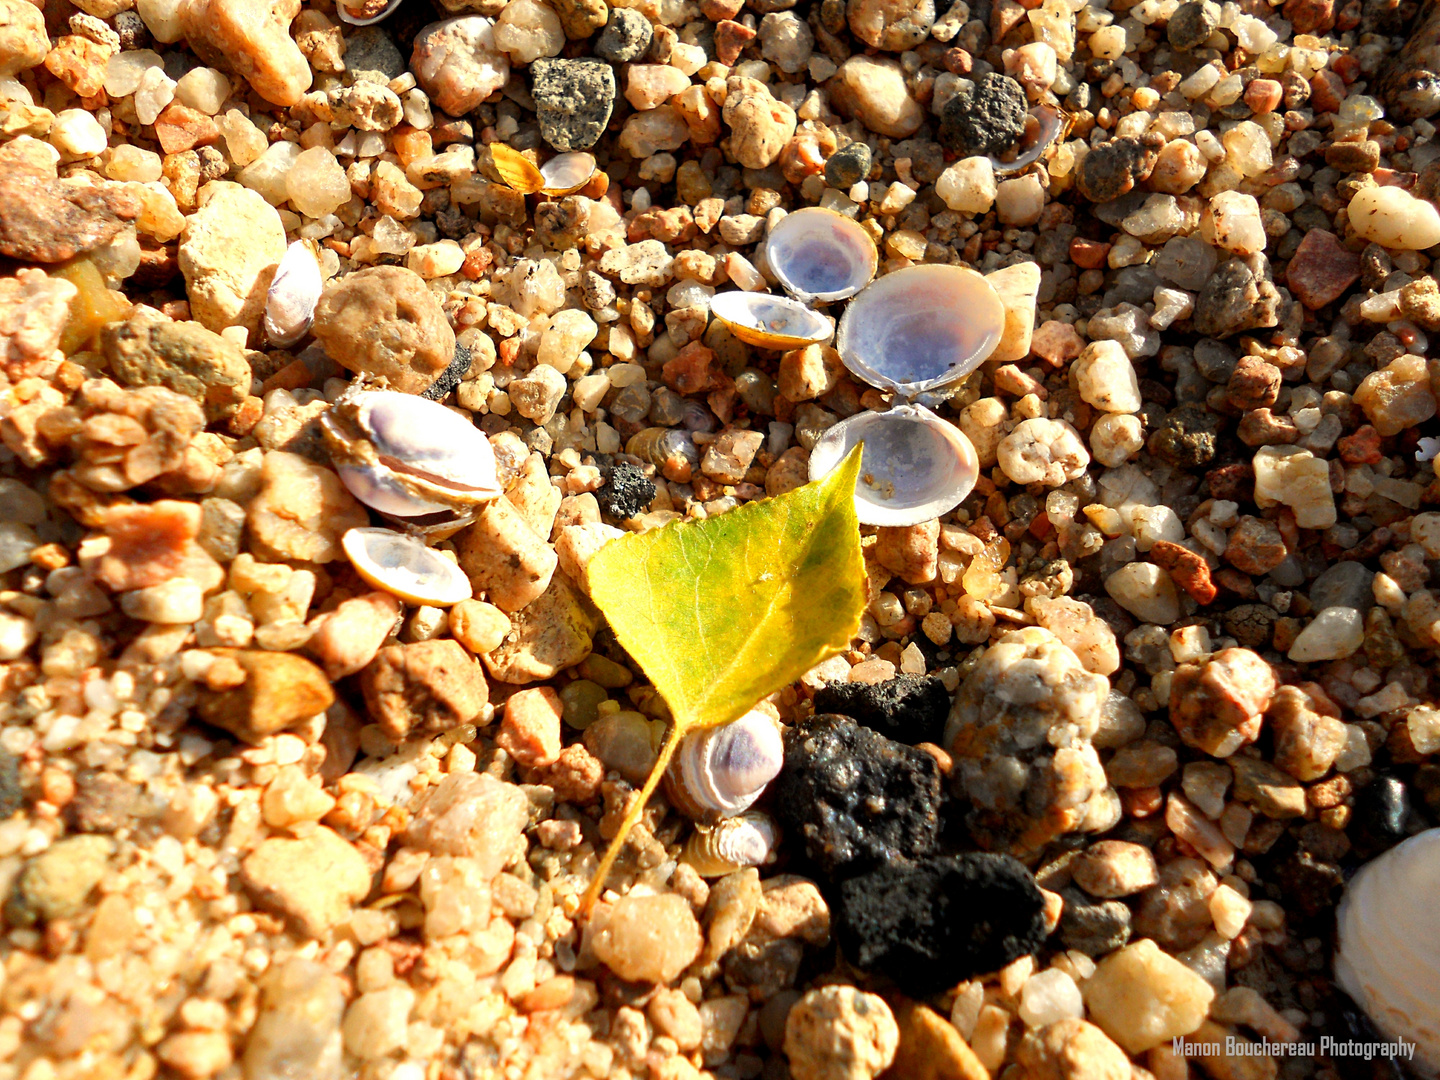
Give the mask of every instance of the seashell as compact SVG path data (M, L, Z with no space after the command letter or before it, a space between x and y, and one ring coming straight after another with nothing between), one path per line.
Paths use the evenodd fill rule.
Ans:
M379 22L391 16L399 6L401 0L389 0L383 4L377 0L367 0L347 6L344 0L337 0L336 11L342 22L355 26L368 26ZM379 13L367 14L371 12Z
M872 386L898 391L908 398L958 381L981 364L999 344L1005 321L1005 309L993 286L979 273L962 265L911 265L874 281L849 304L838 326L836 348L848 370Z
M469 511L503 493L497 480L494 454L485 435L462 415L421 397L390 391L367 391L352 386L321 417L321 426L339 478L358 499L382 513L404 520Z
M769 815L753 810L721 821L712 826L698 825L682 850L680 861L689 864L702 877L720 877L745 868L762 866L774 861L780 838L780 831Z
M880 526L910 526L953 510L974 488L980 472L978 458L971 442L957 427L920 405L902 404L883 412L863 411L829 428L813 447L809 461L809 475L812 480L826 476L841 463L857 442L864 442L861 470L855 491L856 512L861 523Z
M263 322L265 333L269 343L281 348L287 348L301 340L309 330L323 287L318 247L313 240L298 240L290 244L278 267L267 293Z
M1034 127L1027 121L1027 130L1021 141L1022 149L1012 161L1004 161L993 156L989 158L994 172L999 175L1007 175L1020 172L1041 158L1049 147L1059 138L1069 125L1069 118L1052 106L1042 106L1030 111L1030 119L1036 122Z
M689 432L683 430L655 427L640 430L627 441L625 452L654 465L666 479L678 483L688 483L698 469L701 458L699 450Z
M731 291L716 295L711 300L711 310L741 341L763 348L775 350L788 350L802 347L808 344L828 341L834 332L833 323L797 300L765 293Z
M539 170L542 182L541 190L545 195L555 197L571 194L587 184L596 171L596 159L592 154L581 152L568 152L559 154L547 161Z
M709 822L739 814L751 806L780 771L785 757L779 723L765 712L753 710L733 722L690 733L679 744L663 781L667 796L674 807L696 821Z
M393 594L409 603L420 605L449 606L471 598L472 588L468 577L458 565L417 539L387 528L350 528L341 539L342 547L359 575L369 584Z
M544 186L544 179L540 169L521 153L508 146L497 142L489 145L495 169L506 185L523 194L531 194L541 191Z
M1430 901L1440 890L1440 828L1433 828L1409 838L1361 868L1349 884L1337 911L1338 942L1334 965L1336 981L1363 1009L1387 1037L1415 1042L1415 1055L1409 1064L1418 1074L1431 1080L1440 1076L1440 911Z
M770 229L765 243L765 257L770 268L783 287L797 299L806 303L840 300L855 295L873 279L878 265L878 251L870 234L854 220L832 211L817 207L809 207L789 213Z
M681 417L681 424L690 434L701 433L710 433L715 431L719 425L719 421L705 405L691 398L685 398L680 401Z

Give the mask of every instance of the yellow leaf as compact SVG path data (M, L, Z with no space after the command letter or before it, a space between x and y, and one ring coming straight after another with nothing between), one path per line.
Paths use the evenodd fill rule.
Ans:
M496 169L503 181L514 190L527 195L540 191L544 184L541 172L532 162L519 152L499 142L488 145Z
M858 629L865 602L865 573L854 501L860 446L831 475L773 499L750 503L722 515L696 522L676 522L657 531L618 538L598 551L587 568L591 594L621 644L638 663L668 704L674 720L653 772L612 843L580 907L585 914L593 903L628 833L660 779L679 740L689 731L732 721L827 658L846 649Z

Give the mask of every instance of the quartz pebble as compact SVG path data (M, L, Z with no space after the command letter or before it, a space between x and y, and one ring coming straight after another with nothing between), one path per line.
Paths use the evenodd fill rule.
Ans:
M899 1044L899 1032L893 1015L883 999L848 986L836 985L812 991L791 1007L785 1024L784 1047L792 1075L798 1080L819 1080L833 1077L839 1080L872 1080L887 1068L894 1059Z

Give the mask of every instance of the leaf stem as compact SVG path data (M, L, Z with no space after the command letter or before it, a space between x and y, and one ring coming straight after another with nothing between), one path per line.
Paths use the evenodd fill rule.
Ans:
M605 886L606 880L628 837L662 779L679 741L688 727L677 722L672 722L655 764L638 797L632 803L601 861L591 882L581 900L576 919L581 920L587 919Z

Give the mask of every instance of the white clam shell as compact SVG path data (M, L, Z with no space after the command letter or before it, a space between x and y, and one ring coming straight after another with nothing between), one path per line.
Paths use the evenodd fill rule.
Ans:
M665 775L665 791L673 806L697 821L709 821L737 815L750 808L780 771L785 756L779 723L761 710L753 710L735 721L688 734L681 742Z
M740 291L730 291L718 294L711 299L711 312L731 329L735 336L752 345L775 350L799 348L809 344L827 342L835 332L831 321L797 300L771 294Z
M1433 900L1440 892L1440 827L1413 836L1364 866L1350 882L1337 911L1338 945L1334 965L1336 980L1387 1037L1415 1042L1416 1050L1409 1067L1428 1080L1440 1077L1440 909Z
M324 288L316 244L309 240L299 240L290 244L278 267L267 294L263 321L266 337L271 344L283 348L289 347L302 339L311 326L315 309Z
M415 538L384 528L351 528L342 537L342 547L360 576L371 585L389 592L410 603L438 606L449 606L472 597L472 588L468 577L458 566Z
M979 460L970 441L958 428L922 406L902 404L884 412L861 412L831 427L814 446L809 461L809 478L818 480L836 469L857 443L864 442L861 468L855 491L856 512L861 523L880 526L910 526L953 510L973 489L979 476Z
M596 158L587 152L567 152L556 155L539 168L543 186L541 190L546 196L561 196L572 193L585 185L596 172Z
M341 21L347 24L355 26L368 26L380 22L393 14L400 4L400 0L390 0L379 13L370 17L357 17L351 14L342 0L336 4L336 12Z
M912 397L954 383L978 367L998 345L1005 325L1005 308L993 286L978 272L963 266L936 264L908 266L875 280L848 305L837 330L836 348L847 368L867 383Z
M765 245L765 260L784 288L801 302L834 301L855 295L873 279L878 265L878 253L871 235L854 220L821 207L809 207L789 213L770 229Z
M745 868L762 866L774 860L780 837L778 826L767 814L752 810L737 816L725 819L712 826L698 825L684 847L680 858L703 877L719 877Z

